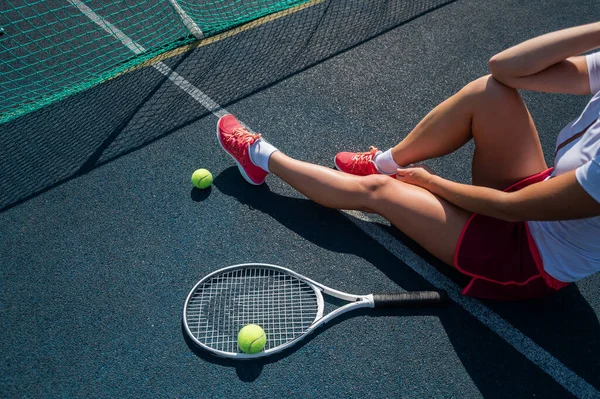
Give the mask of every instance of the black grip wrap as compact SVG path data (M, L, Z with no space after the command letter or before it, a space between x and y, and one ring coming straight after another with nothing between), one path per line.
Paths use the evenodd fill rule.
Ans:
M418 291L416 292L393 293L387 294L373 294L374 304L375 307L396 307L414 305L437 304L443 303L447 301L448 297L446 291Z

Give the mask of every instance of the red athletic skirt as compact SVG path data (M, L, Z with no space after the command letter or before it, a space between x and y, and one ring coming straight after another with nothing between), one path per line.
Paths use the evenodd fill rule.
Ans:
M465 224L455 252L454 263L457 270L472 278L468 285L463 289L462 294L485 299L518 300L540 298L548 295L569 284L557 280L545 272L539 252L525 222L508 222L474 213ZM507 188L505 192L517 191L529 185L545 180L553 172L552 168L527 178Z

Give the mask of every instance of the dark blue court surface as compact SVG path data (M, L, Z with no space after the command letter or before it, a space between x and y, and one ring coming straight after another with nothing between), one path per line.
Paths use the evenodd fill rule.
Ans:
M215 139L216 116L153 67L131 73L0 126L0 323L0 397L5 398L264 398L443 398L600 397L599 278L598 274L566 288L545 301L525 303L482 302L463 298L457 292L462 280L388 224L317 206L273 176L259 188L246 184ZM292 157L329 166L337 151L392 147L431 109L471 80L487 73L487 60L498 51L543 33L600 19L597 1L511 1L398 2L370 1L327 1L164 61L171 69ZM334 288L353 293L450 288L453 301L446 307L385 311L362 311L340 318L284 354L258 361L236 362L207 355L185 339L181 324L184 299L197 280L215 269L244 262L271 263L287 267ZM557 133L586 105L587 97L522 93L537 125L549 165ZM460 182L469 182L471 146L429 164L441 175ZM200 167L211 169L216 181L209 190L191 189L190 174Z

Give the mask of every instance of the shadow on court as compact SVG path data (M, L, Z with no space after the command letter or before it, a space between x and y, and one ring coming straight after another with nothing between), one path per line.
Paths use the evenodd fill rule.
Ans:
M290 350L269 359L243 362L217 358L182 340L180 313L190 281L222 265L259 260L301 265L308 276L339 290L338 282L357 287L396 285L408 290L432 289L431 285L343 215L300 197L275 179L258 188L246 184L214 138L215 117L151 66L125 75L0 126L0 244L2 352L4 356L0 384L3 397L380 397L483 397L487 398L572 397L560 384L458 305L451 303L441 309L359 310L336 319ZM313 162L330 161L335 150L357 149L370 144L390 145L413 127L431 108L471 80L487 72L486 62L493 53L539 34L593 20L597 7L592 0L579 1L576 8L567 0L511 2L461 0L451 1L327 0L320 4L162 62L291 154ZM600 350L596 292L598 277L564 289L546 301L523 303L484 303L572 371L598 388ZM584 107L586 99L570 96L524 93L548 157L553 154L555 134ZM379 225L455 282L464 285L464 278L439 262L391 226ZM464 152L433 167L453 180L468 181ZM189 174L196 165L218 171L212 189L190 189ZM355 333L370 344L352 339ZM360 352L348 352L348 343Z
M264 368L285 358L297 352L307 345L322 332L327 329L342 323L350 318L359 317L402 317L435 316L440 317L445 307L454 305L443 305L443 308L435 307L388 309L374 311L367 309L359 309L339 316L313 332L305 338L296 344L280 353L254 360L237 360L218 357L200 348L190 339L185 331L182 323L182 331L183 338L191 351L199 358L205 361L227 367L235 368L238 378L244 382L253 382L259 378ZM325 314L328 314L327 306L333 302L325 295L326 309ZM336 306L340 306L345 303L336 303ZM364 323L368 323L367 319Z
M566 366L594 386L600 386L600 378L595 367L590 367L589 359L600 359L600 325L597 315L586 299L581 294L577 286L573 284L560 290L551 296L543 299L520 302L493 301L487 300L482 301L500 316L559 360ZM468 280L463 276L453 270L449 270L443 263L431 255L416 243L393 226L385 226L386 230L392 234L429 263L435 266L462 287ZM449 335L459 354L458 348L471 344L471 334L461 334L459 335Z
M485 398L523 397L540 395L544 397L568 396L568 392L544 372L488 328L455 304L449 304L442 309L430 308L387 310L362 310L350 313L334 320L325 327L334 325L352 317L365 316L388 316L407 317L426 314L439 317L463 365ZM307 240L332 252L353 254L368 261L408 291L432 289L431 285L360 229L338 211L323 207L309 200L282 196L271 191L267 184L249 188L234 165L215 177L214 185L223 194L234 197L242 203L268 215ZM515 303L484 301L489 307L576 373L593 385L600 385L600 378L586 361L582 361L582 353L588 359L600 359L600 327L594 311L573 285L545 300ZM310 342L314 334L300 344L276 356L245 362L217 358L188 344L201 359L236 368L241 381L256 379L263 367L295 352ZM465 278L430 255L395 228L381 225L385 229L460 285L465 283ZM500 361L505 367L496 367Z
M0 125L0 168L5 176L0 181L0 211L6 210L98 167L167 136L209 115L208 111L151 66L124 75L4 124ZM372 0L355 3L329 0L306 9L168 59L163 62L224 107L263 90L328 59L455 0L428 0L409 5Z

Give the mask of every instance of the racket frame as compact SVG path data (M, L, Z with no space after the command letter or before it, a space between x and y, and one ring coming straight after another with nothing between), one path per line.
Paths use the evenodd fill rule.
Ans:
M280 352L299 342L315 330L329 321L338 316L353 310L360 308L374 308L373 294L363 295L355 295L336 290L326 286L289 269L276 265L261 263L246 263L229 266L215 271L209 274L196 283L188 295L185 302L183 312L183 320L184 328L189 338L198 346L220 357L239 359L255 359L275 354ZM283 344L254 354L249 354L238 352L236 353L214 349L204 344L195 337L187 323L187 311L188 305L197 288L218 274L225 273L236 269L249 268L252 267L264 267L277 270L291 275L309 285L315 293L318 307L315 319L305 332L294 339ZM324 316L324 302L323 293L342 300L350 302L336 309Z

